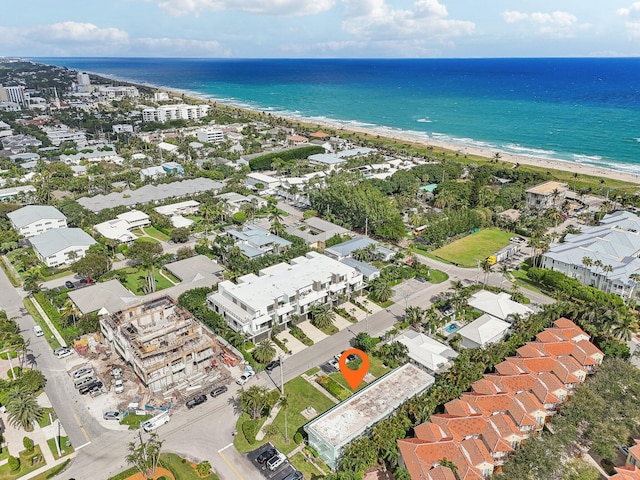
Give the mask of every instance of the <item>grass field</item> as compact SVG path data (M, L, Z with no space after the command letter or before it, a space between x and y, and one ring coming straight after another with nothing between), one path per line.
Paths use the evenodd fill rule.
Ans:
M463 267L477 267L478 261L482 261L502 248L509 244L509 239L512 235L511 233L495 229L484 229L479 232L466 236L432 252L433 255Z

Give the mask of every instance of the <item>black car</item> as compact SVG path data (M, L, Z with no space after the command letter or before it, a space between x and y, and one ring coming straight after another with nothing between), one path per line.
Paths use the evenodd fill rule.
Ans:
M226 386L221 386L212 390L210 394L211 397L214 398L228 391L228 387Z
M186 405L188 409L190 409L207 401L207 399L206 395L201 395L199 396L191 399L186 402Z
M265 371L269 373L273 371L273 370L281 365L280 359L278 359L271 362L265 367Z
M99 381L95 381L97 382L92 382L83 386L79 389L79 393L83 395L88 393L96 389L99 389L103 387L103 382Z
M286 476L283 480L301 480L304 478L303 473L297 470Z
M75 288L75 284L73 282L69 281L65 281L65 286L70 289L71 289Z
M277 449L275 448L270 448L259 455L256 459L257 462L262 465L263 464L271 458L275 456L279 453Z

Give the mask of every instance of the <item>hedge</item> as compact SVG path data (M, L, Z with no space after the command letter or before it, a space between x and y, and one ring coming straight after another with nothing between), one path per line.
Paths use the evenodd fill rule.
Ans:
M254 444L256 441L256 436L260 428L260 426L263 420L262 418L257 418L259 419L249 420L245 421L242 425L242 430L245 437L249 444Z
M274 159L279 158L285 162L301 159L305 159L311 155L317 154L325 152L324 148L317 146L308 146L299 148L275 152L253 158L249 162L250 169L253 171L260 170L266 170L271 169L271 164Z
M348 398L351 394L343 387L337 382L328 376L323 375L316 378L316 382L319 384L333 396L339 400L342 401Z

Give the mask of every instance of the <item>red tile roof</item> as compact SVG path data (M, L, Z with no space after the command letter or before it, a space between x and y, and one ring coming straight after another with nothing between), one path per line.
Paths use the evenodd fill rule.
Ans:
M609 477L609 480L640 480L640 469L634 466L622 466L618 467L614 467L617 473Z

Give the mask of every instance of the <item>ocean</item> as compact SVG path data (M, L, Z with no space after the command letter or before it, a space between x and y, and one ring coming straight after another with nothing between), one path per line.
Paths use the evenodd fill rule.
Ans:
M34 58L33 60L133 82L175 89L224 103L304 119L330 120L348 127L379 128L456 144L482 147L496 151L576 162L640 175L640 58L456 59L170 59L144 58Z

